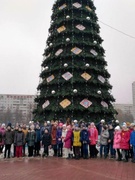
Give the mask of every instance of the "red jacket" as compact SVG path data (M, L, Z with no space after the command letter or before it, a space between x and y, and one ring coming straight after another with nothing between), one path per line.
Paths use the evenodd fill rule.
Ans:
M122 130L121 135L121 137L120 148L125 150L129 150L129 146L130 134L129 130L124 130L126 131Z
M72 144L72 134L73 134L72 130L68 130L66 136L64 140L65 144L64 145L65 148L71 148Z
M56 145L57 144L56 139L57 127L53 126L52 129L51 136L52 140L51 143L52 145Z
M90 128L89 131L90 137L89 135L90 145L96 145L96 143L98 140L98 132L96 128Z

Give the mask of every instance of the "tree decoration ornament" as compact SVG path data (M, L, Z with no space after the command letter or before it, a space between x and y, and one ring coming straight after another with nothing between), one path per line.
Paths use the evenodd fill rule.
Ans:
M70 105L71 103L72 102L67 99L65 99L61 102L60 103L60 104L64 109Z
M97 44L97 41L94 41L94 44Z
M90 20L90 17L86 17L87 20Z
M80 103L83 107L87 108L92 105L92 102L87 99L85 99L80 102Z
M102 101L101 104L102 106L108 108L108 104L104 101Z
M66 38L66 41L69 42L70 40L70 38Z
M58 8L60 9L58 10L61 10L67 7L67 6L68 5L64 4Z
M90 51L92 55L93 54L95 56L99 55L98 54L95 50L91 49Z
M47 66L46 65L45 70L48 70L50 68Z
M66 27L64 26L62 26L57 29L58 33L60 33L66 30Z
M62 77L67 81L73 77L73 75L69 72L67 72L63 74Z
M103 76L99 75L98 78L99 81L103 83L105 83L105 78Z
M77 2L72 5L77 8L81 8L83 6L79 3Z
M92 11L92 9L88 6L86 6L86 9L90 11Z
M53 76L55 75L52 75L50 76L46 79L48 83L52 81L52 79L53 81L55 77Z
M59 49L55 54L57 56L59 56L63 51L63 49Z
M76 93L78 92L77 89L74 89L73 92Z
M75 47L71 49L72 52L77 55L81 53L82 51L80 48L76 47Z
M91 79L91 75L89 75L89 74L85 72L80 76L87 81Z
M86 63L85 66L88 67L90 66L89 63Z
M44 109L50 105L50 103L48 99L46 102L45 100L45 102L42 106L43 110Z
M83 25L79 24L75 27L78 29L82 31L84 31L86 29Z
M64 67L68 67L68 64L66 63L65 62Z
M96 92L99 94L101 94L101 91L99 90Z
M69 19L71 17L68 15L67 14L66 19Z
M54 44L50 43L49 46L52 46Z
M52 19L51 23L55 22L53 21Z
M55 94L55 90L52 90L51 93L54 94Z

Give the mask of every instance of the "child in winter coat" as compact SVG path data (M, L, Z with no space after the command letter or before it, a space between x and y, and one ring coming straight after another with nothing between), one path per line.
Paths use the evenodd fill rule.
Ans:
M128 153L129 147L130 133L126 125L127 124L123 124L121 134L121 138L120 147L122 150L123 162L128 162Z
M90 158L94 158L97 157L98 151L96 148L96 144L98 140L98 132L97 128L96 128L94 123L93 122L90 124L89 131L89 137L90 147L89 145L90 149Z
M63 148L62 135L62 128L63 124L61 123L59 123L59 125L57 129L56 139L57 141L57 147L58 153L58 157L62 157Z
M33 156L33 152L36 138L36 134L34 129L34 125L31 125L29 130L28 131L26 138L26 140L28 147L28 157L32 157Z
M114 134L114 137L113 148L116 149L118 158L117 157L117 161L121 161L121 156L120 149L121 135L121 131L120 126L116 126Z
M111 123L109 126L109 131L108 129L109 134L108 143L108 149L109 147L108 151L108 153L110 149L110 158L116 158L116 152L114 148L113 148L114 134L114 129Z
M67 127L67 133L65 138L64 141L65 145L64 143L65 151L65 155L66 159L69 159L70 157L70 149L72 146L72 132L73 134L71 126L69 124Z
M104 147L104 158L107 158L107 148L108 142L109 134L108 130L106 126L103 126L102 129L100 137L100 156L102 159L102 153Z
M82 130L80 136L81 141L83 150L83 157L84 159L88 159L88 151L89 137L89 131L88 133L87 128L84 124L82 127Z
M5 146L4 158L6 158L7 150L8 152L8 158L10 158L11 145L12 145L14 138L13 132L11 130L11 126L8 126L6 131L5 134L4 138Z
M42 156L45 157L43 156L47 157L49 154L48 150L50 145L51 145L51 136L48 129L45 129L44 133L42 137L42 144L44 147L44 152Z
M3 151L4 145L4 136L6 131L5 128L5 124L2 124L1 128L0 129L0 155Z
M65 149L64 144L65 146L64 141L67 133L67 129L65 124L64 123L62 130L62 136L63 150L63 158L67 157L65 155Z
M134 123L133 130L131 133L130 138L130 146L132 147L133 151L133 155L132 159L133 157L132 162L135 163L135 125Z
M57 129L57 125L55 122L52 128L51 135L51 144L54 151L54 156L57 156L57 143L56 139Z
M40 146L41 136L39 124L37 124L36 127L35 131L36 133L35 147L35 150L34 155L36 156L40 156L39 150L40 152Z
M75 128L75 130L73 132L73 145L75 152L75 159L79 159L80 157L80 151L81 143L80 139L81 141L80 136L80 131L78 126L76 123Z
M22 128L20 127L19 126L18 131L15 135L14 139L14 143L16 147L16 156L17 158L22 157L22 151L23 145L25 141L24 133L22 132Z

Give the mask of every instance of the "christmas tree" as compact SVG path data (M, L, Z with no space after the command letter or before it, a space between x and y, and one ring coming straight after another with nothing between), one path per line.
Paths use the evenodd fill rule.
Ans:
M68 117L79 120L92 121L96 122L104 119L107 121L114 119L115 111L112 104L115 101L111 93L110 94L112 87L109 82L110 75L106 69L107 63L105 60L105 52L102 46L103 41L100 34L97 16L95 12L96 9L92 0L57 0L53 6L53 13L51 19L51 25L49 31L49 35L46 43L47 45L43 55L42 71L40 75L41 81L38 86L39 93L36 98L37 108L34 110L35 118L39 120L64 119Z

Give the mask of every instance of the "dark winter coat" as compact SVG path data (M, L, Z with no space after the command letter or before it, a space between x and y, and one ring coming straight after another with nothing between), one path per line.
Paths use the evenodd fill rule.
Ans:
M26 141L29 147L30 146L34 146L36 139L36 135L35 131L28 131L28 133L26 137Z
M86 144L87 143L88 145L89 141L89 132L85 129L84 128L81 132L80 137L80 139L83 145L85 143Z
M41 136L40 129L36 129L35 131L36 133L36 137L35 142L40 142L41 140Z
M110 140L109 144L110 143L113 144L114 138L114 129L109 129L108 132L109 132L109 136L108 140Z
M14 136L12 131L10 130L9 130L5 132L4 141L6 145L11 145L12 144L14 140Z
M5 132L6 132L4 128L1 128L0 131L0 145L4 145L4 140Z
M57 144L62 144L62 128L59 128L58 127L56 136Z
M51 145L51 135L48 133L44 133L42 137L42 145L47 146Z
M19 131L15 134L14 139L14 144L17 146L23 146L25 141L25 137L23 132L21 131L20 133Z

